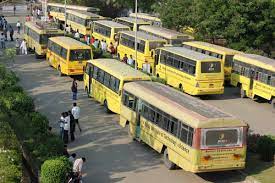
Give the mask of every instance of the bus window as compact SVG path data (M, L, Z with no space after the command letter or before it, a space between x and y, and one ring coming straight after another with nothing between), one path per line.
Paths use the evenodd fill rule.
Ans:
M202 62L201 65L201 73L220 73L221 71L221 63L219 62Z
M233 58L234 55L226 55L225 57L225 61L224 66L232 66Z
M87 49L82 49L80 50L71 50L70 53L70 61L75 61L90 60L91 58L91 50Z

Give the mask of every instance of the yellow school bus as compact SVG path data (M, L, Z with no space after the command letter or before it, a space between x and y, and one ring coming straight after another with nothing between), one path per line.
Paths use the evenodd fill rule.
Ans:
M67 21L67 25L71 27L70 28L76 32L77 31L82 35L91 35L91 28L92 22L98 20L105 19L105 17L98 15L94 13L82 11L74 10L67 10L67 14L68 16Z
M153 73L155 69L154 68L154 63L155 49L161 47L165 44L166 44L166 40L163 39L140 31L137 31L137 58L136 60L135 48L135 31L122 31L124 32L120 32L119 44L117 49L118 57L118 58L122 60L125 55L126 54L128 58L132 55L133 59L138 61L135 63L137 64L137 68L149 73Z
M140 26L139 29L140 31L145 32L152 35L166 40L168 45L179 46L181 46L184 41L189 41L194 40L194 37L191 36L186 34L181 33L176 31L161 27L144 25L145 26Z
M65 22L65 5L60 3L47 3L47 11L49 15L50 16L59 21ZM87 12L91 12L95 13L101 11L98 8L82 6L72 5L66 5L66 9L69 10L75 10Z
M47 52L46 59L48 61L49 65L57 69L59 73L60 76L67 75L82 75L84 72L84 68L88 60L92 59L92 52L91 48L87 45L72 38L68 37L61 36L59 37L54 37L49 39Z
M225 80L230 82L230 78L232 66L233 56L236 54L242 53L239 51L231 49L205 42L195 41L191 41L189 42L185 42L183 43L183 47L196 51L201 53L215 57L222 60L224 67Z
M123 63L113 59L96 59L87 62L86 69L84 76L84 86L88 96L92 97L96 100L103 104L106 112L110 112L111 111L119 114L120 112L121 94L123 86L126 83L135 81L140 80L145 80L150 81L151 79L150 77L143 73L134 69L131 67Z
M177 166L186 171L194 172L194 173L242 169L245 167L246 151L246 144L247 124L240 120L200 100L180 92L162 84L154 82L138 81L139 82L126 83L123 89L120 118L120 125L124 127L128 127L130 137L138 141L146 143L159 153L163 154L164 163L168 169L173 169Z
M121 31L130 30L130 27L124 25L113 21L107 20L100 20L98 21L94 21L93 27L93 31L92 36L96 39L101 40L99 41L105 40L108 46L112 41L113 45L118 39L118 33Z
M203 54L181 47L164 47L157 49L156 58L157 63L156 70L156 76L160 78L165 80L167 84L176 88L191 95L198 95L221 94L224 92L224 76L223 65L220 59L219 59Z
M143 25L150 25L150 22L145 21L141 19L137 19L137 23L135 19L136 18L128 17L117 17L119 18L115 18L115 21L122 24L127 26L130 27L131 30L134 31L139 30L139 27Z
M240 87L240 95L242 98L247 97L254 99L259 97L267 100L271 103L273 108L275 109L275 60L273 59L258 55L250 54L238 54L234 56L233 63L233 67L231 77L231 85Z
M156 16L150 14L144 13L131 13L130 12L129 17L135 18L136 16L139 19L141 19L145 21L150 22L150 24L154 26L158 26L161 27L162 25L161 19Z
M56 27L58 26L56 25L51 23L35 22L26 22L24 28L24 39L26 40L27 46L28 48L33 50L34 51L37 58L42 56L42 57L46 55L48 39L51 37L58 36L59 36L65 33Z

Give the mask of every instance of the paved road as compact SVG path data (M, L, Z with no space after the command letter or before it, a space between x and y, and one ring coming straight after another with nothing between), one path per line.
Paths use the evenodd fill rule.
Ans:
M216 183L244 182L244 178L238 172L233 171L218 173L193 174L180 170L169 171L163 165L161 156L146 145L130 141L125 130L118 125L118 116L114 114L110 115L105 114L102 106L86 97L83 90L81 88L78 102L81 108L81 117L80 122L83 128L83 132L76 131L76 141L69 144L69 148L70 152L75 152L80 156L86 156L87 160L84 170L87 174L84 178L84 182L106 183L113 182L122 182L133 183L137 182L180 183L184 182L189 183L218 182ZM35 60L33 56L19 56L16 60L14 69L21 79L21 85L34 97L37 109L48 116L52 127L53 126L57 132L58 125L56 123L61 112L70 109L72 103L70 90L71 78L67 77L58 77L56 71L49 67L45 61L41 60ZM267 107L265 104L256 104L247 100L240 101L239 99L221 99L217 101L208 100L208 102L218 105L225 106L230 109L232 108L236 111L240 111L241 115L247 111L239 107L251 105L251 115L259 115L264 114L266 120L268 116L264 113ZM83 83L79 81L79 88L83 87ZM246 115L250 118L250 113Z

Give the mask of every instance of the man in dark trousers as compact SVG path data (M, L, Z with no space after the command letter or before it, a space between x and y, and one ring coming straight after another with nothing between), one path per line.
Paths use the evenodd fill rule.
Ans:
M77 87L77 83L75 78L74 78L72 83L71 90L73 94L72 98L73 100L77 100L77 90L78 92Z
M75 120L73 115L69 109L68 113L70 117L70 135L71 141L74 141L75 139L74 133L75 131Z
M13 41L13 37L14 31L11 25L10 24L9 30L10 36L10 40Z

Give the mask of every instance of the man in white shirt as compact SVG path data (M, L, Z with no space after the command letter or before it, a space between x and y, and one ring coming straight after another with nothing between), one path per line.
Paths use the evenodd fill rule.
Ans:
M127 63L128 65L133 66L134 65L134 61L132 56L131 54L129 59L128 57Z
M101 47L102 51L106 52L107 50L107 44L105 40L102 40L101 43Z
M21 51L23 55L27 55L27 44L25 39L24 38L20 46Z
M18 21L16 25L18 34L20 34L20 30L21 26L20 22Z
M75 39L79 40L80 39L80 35L78 31L78 29L74 36Z
M63 136L64 140L64 143L67 144L69 139L70 125L70 117L68 113L69 112L65 112L65 116L64 129L64 138Z
M83 163L86 162L86 158L84 157L77 159L74 161L73 168L73 170L74 178L81 179L82 175L82 171Z
M74 116L75 122L76 123L78 127L80 132L82 131L79 123L80 112L80 108L78 107L76 103L73 103L73 107L71 111L73 116Z

